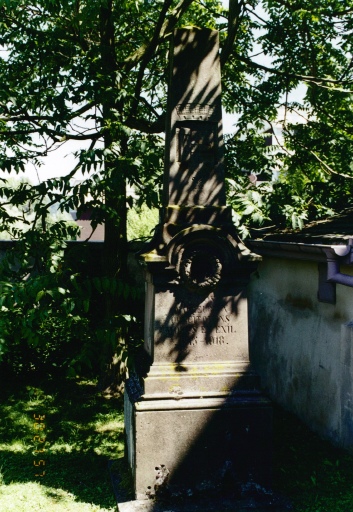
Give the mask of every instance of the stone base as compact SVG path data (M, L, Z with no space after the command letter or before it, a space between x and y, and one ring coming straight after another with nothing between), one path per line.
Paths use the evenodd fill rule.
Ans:
M110 461L109 468L114 493L116 500L118 512L236 512L287 512L294 509L288 499L271 491L254 484L243 484L238 490L236 494L231 492L225 493L223 492L202 494L197 496L189 496L182 498L170 498L139 500L131 500L132 488L127 486L130 470L127 465L126 460L121 459L116 461L117 465L114 466L114 461Z
M118 512L287 512L293 508L287 503L284 500L279 500L273 499L273 503L269 498L268 503L259 503L252 499L242 499L238 500L229 498L217 497L219 498L204 499L196 502L169 502L161 503L152 501L140 500L136 500L123 503L118 503Z
M237 394L221 398L182 398L178 400L148 400L131 404L130 433L126 432L130 454L129 461L132 469L135 489L135 497L139 500L143 500L166 493L170 496L185 497L204 493L209 494L214 492L240 489L241 485L251 482L266 488L271 487L272 449L272 408L270 402L259 393L253 392Z

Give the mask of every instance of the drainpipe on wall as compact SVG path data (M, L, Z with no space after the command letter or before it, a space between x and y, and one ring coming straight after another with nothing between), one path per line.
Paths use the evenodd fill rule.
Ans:
M353 287L353 276L341 273L340 268L341 263L344 264L348 264L348 265L353 263L353 239L349 239L348 245L332 246L329 248L325 248L323 249L326 255L327 261L327 281L344 285L351 287Z

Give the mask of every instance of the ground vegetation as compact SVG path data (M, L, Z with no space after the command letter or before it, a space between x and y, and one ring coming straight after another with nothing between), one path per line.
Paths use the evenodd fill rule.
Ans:
M131 493L131 482L126 471L122 473L124 467L123 400L117 395L103 394L97 390L97 382L85 379L50 379L40 380L36 378L23 384L17 379L10 381L0 390L0 412L2 420L0 426L0 508L2 512L30 512L40 510L58 512L113 512L116 508L114 491ZM274 491L291 502L296 512L345 512L351 510L353 482L352 455L331 446L327 441L323 441L294 416L276 406L274 413Z

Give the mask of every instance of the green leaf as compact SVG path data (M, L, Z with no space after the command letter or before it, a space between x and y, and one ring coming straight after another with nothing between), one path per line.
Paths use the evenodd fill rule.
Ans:
M84 299L86 300L83 300L83 309L86 314L89 310L89 306L90 302L88 299Z
M41 290L37 293L36 300L35 298L36 302L39 302L44 295L45 297L46 292L45 290Z

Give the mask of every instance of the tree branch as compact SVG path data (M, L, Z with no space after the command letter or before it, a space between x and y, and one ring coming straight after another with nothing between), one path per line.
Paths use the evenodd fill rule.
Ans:
M71 133L63 134L62 133L62 138L60 139L61 143L62 141L71 140L96 140L103 136L103 131L101 132L96 132L84 135L76 135ZM49 132L58 134L56 135L61 135L60 133L50 130L46 133L51 136Z
M231 53L234 42L240 25L245 12L243 0L229 0L229 5L228 28L228 35L221 53L221 66L223 67Z
M251 67L258 69L261 69L267 72L280 76L285 77L289 77L298 80L315 83L317 84L321 83L344 84L353 84L353 80L338 80L326 78L311 76L302 75L285 71L282 71L278 69L268 67L264 65L257 63L246 57L240 56L238 53L235 58L247 64Z
M125 123L129 128L138 130L148 134L156 133L160 133L165 131L165 113L163 113L154 123L150 123L144 119L140 119L133 117L128 118Z
M327 164L313 151L309 149L302 145L302 146L305 149L316 158L323 167L326 172L340 176L345 177L343 178L353 179L353 176L348 174L342 173L335 171Z
M175 8L170 14L170 16L164 22L159 32L157 40L157 45L162 40L169 36L171 32L181 17L184 13L189 7L194 0L180 0L179 4ZM143 59L146 52L150 51L150 47L151 41L143 45L134 52L133 54L126 58L122 66L129 71L133 68ZM167 2L170 0L164 0Z
M160 12L158 20L152 38L148 44L146 48L141 61L135 86L134 99L131 109L131 115L134 116L136 112L138 105L143 82L144 73L147 66L154 53L157 48L159 40L161 30L163 26L164 20L169 8L172 4L172 0L165 0L162 8Z
M1 116L0 121L6 121L10 122L23 121L35 122L46 121L53 121L53 115L38 115L30 114L25 110L19 110L18 112L8 116ZM68 117L67 121L70 121L79 116L83 114L95 106L96 102L92 101L78 109L74 111L72 111Z

